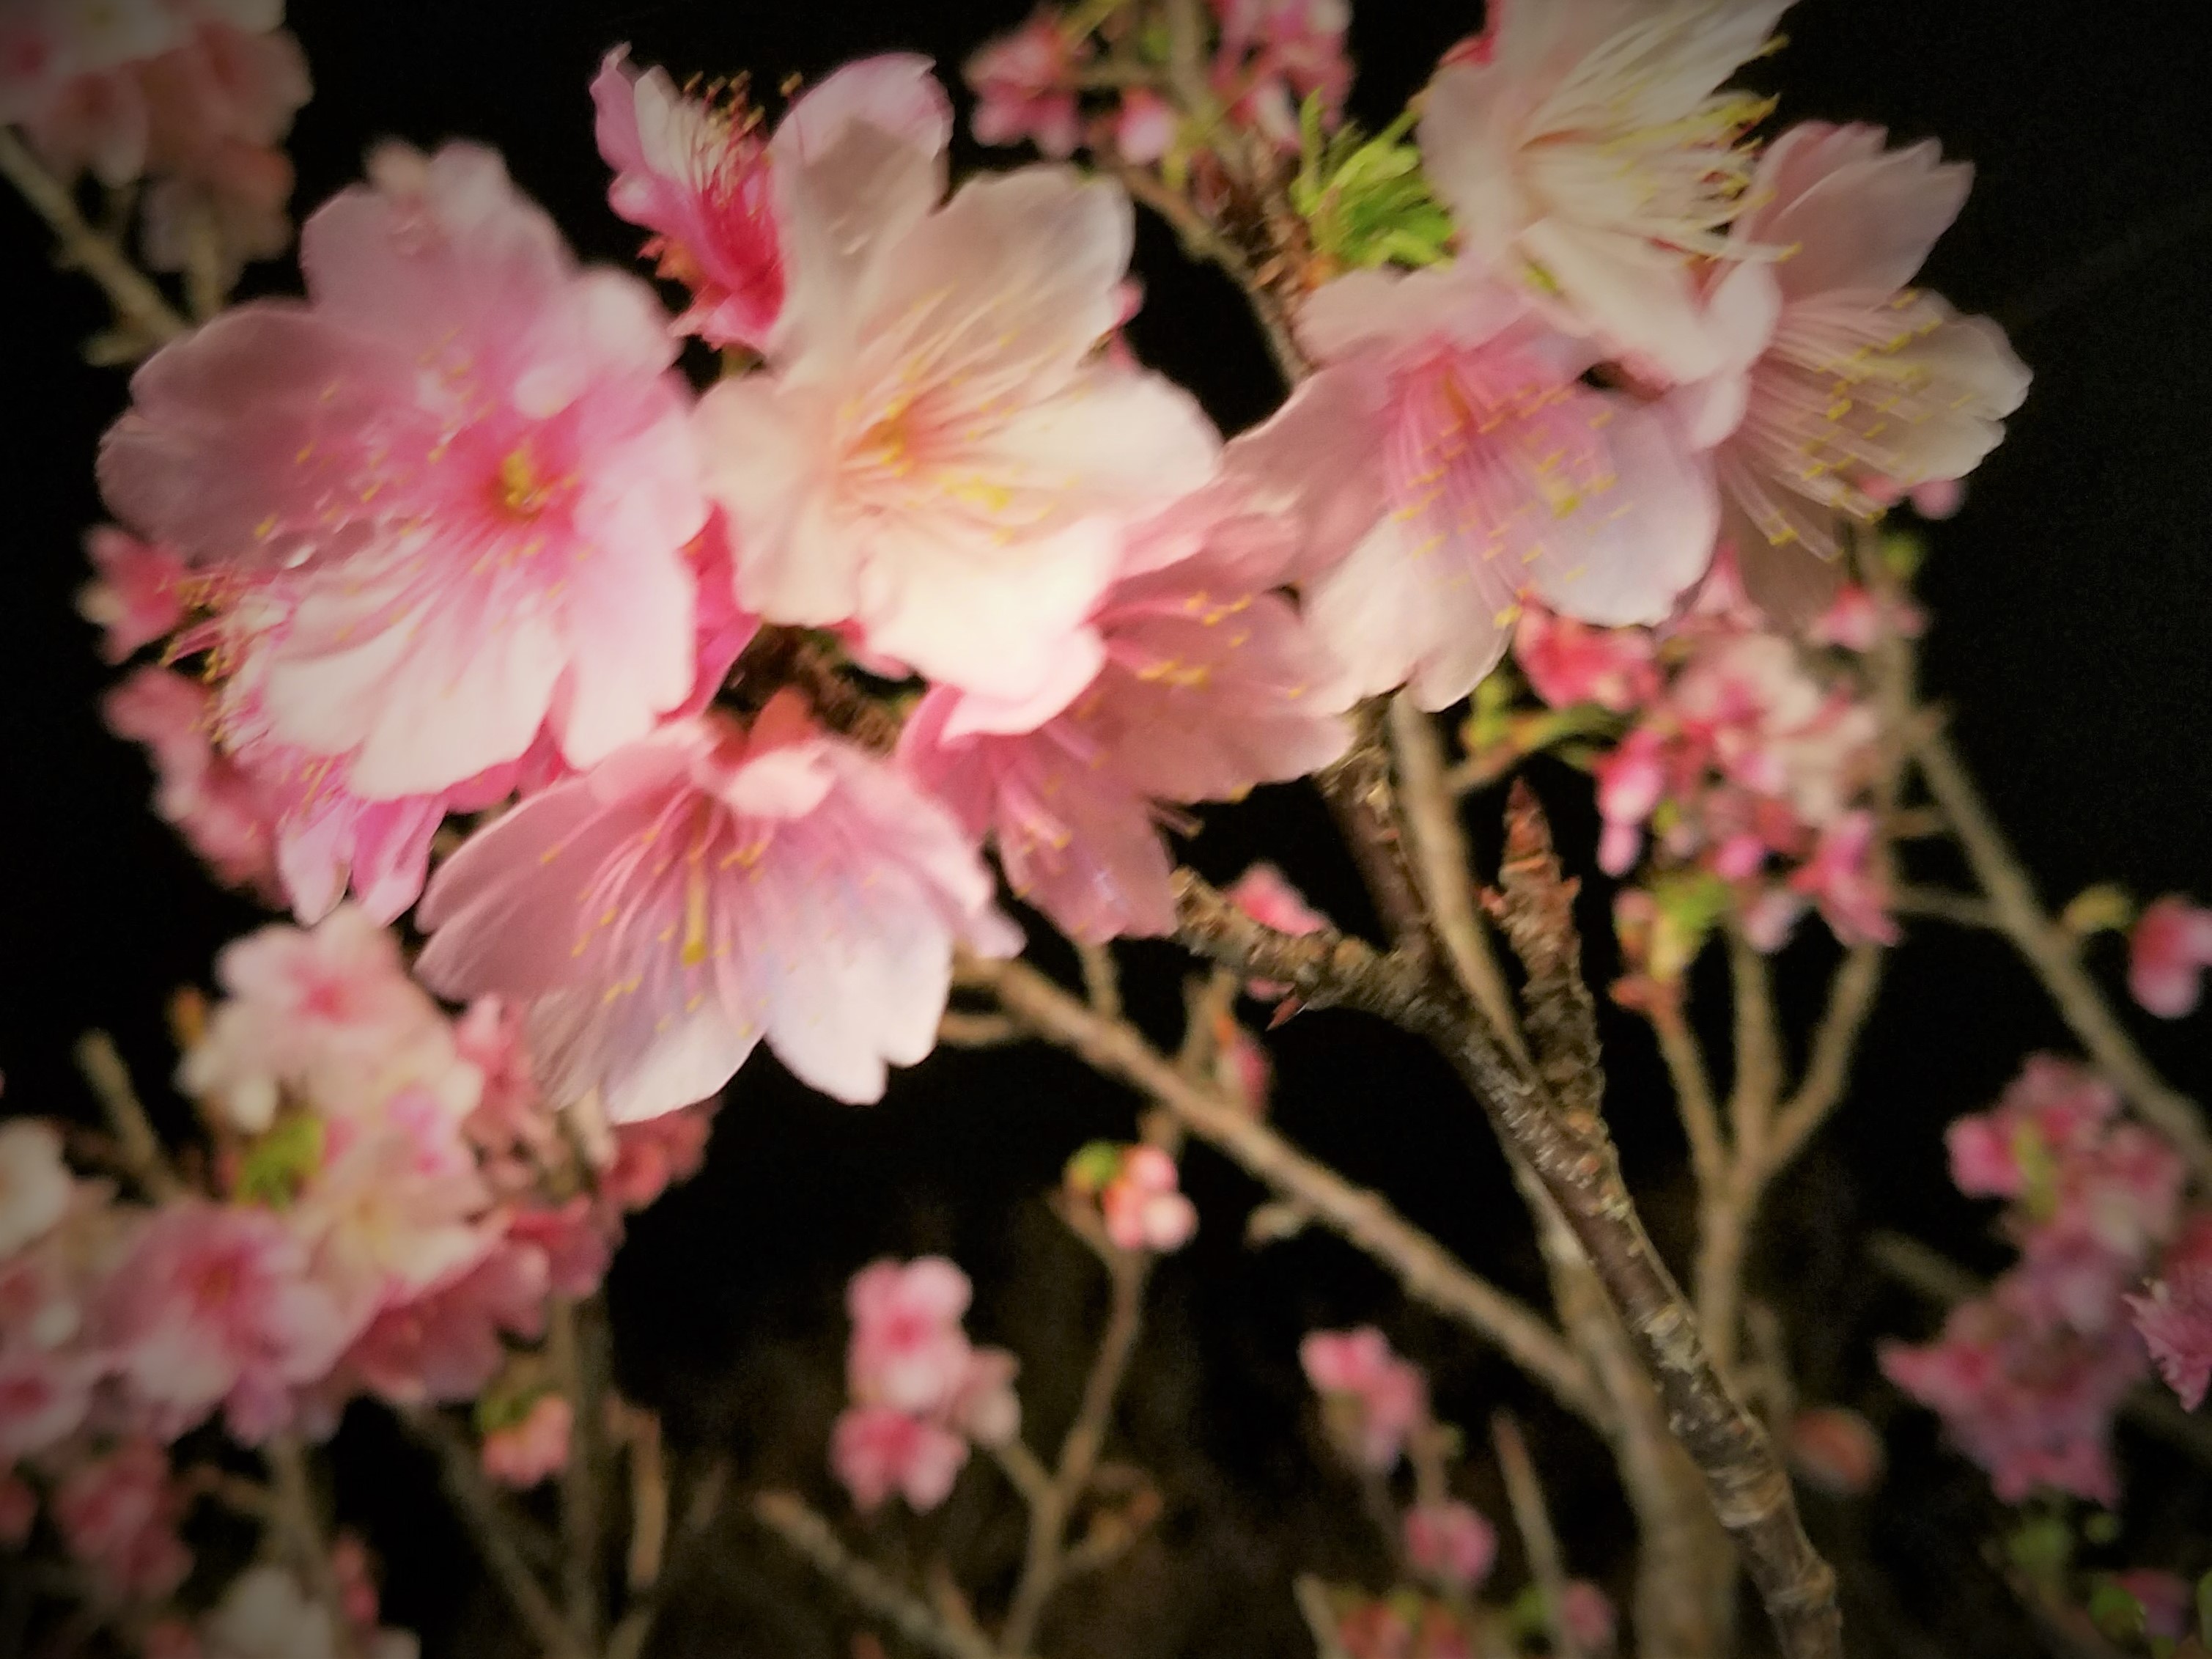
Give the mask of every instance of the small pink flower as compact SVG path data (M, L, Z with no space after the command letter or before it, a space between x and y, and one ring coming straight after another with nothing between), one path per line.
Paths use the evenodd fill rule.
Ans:
M1428 1395L1425 1378L1419 1369L1395 1355L1380 1331L1370 1326L1340 1332L1313 1332L1304 1339L1298 1354L1308 1381L1327 1400L1342 1404L1350 1418L1339 1438L1361 1468L1383 1474L1396 1464L1407 1437L1428 1419Z
M976 1444L988 1447L1006 1446L1018 1435L1022 1419L1020 1401L1013 1386L1019 1367L1018 1358L1005 1349L988 1347L974 1350L945 1414L946 1424Z
M97 1358L70 1348L54 1351L22 1340L11 1329L0 1342L0 1468L63 1443L85 1423L91 1408L94 1389L107 1368Z
M1164 1152L1151 1146L1136 1146L1124 1152L1120 1173L1101 1190L1100 1202L1108 1236L1117 1249L1167 1254L1181 1249L1196 1231L1199 1215L1188 1199L1178 1190L1178 1172L1173 1159Z
M483 1471L499 1483L518 1491L533 1488L565 1468L569 1459L574 1413L567 1400L558 1394L541 1394L520 1421L486 1435L480 1451Z
M1616 713L1627 713L1653 696L1658 686L1651 637L1640 630L1595 628L1532 604L1523 605L1514 635L1514 656L1537 696L1554 708L1589 702Z
M2138 1005L2162 1018L2179 1018L2193 1012L2199 1003L2203 970L2212 964L2212 910L2195 906L2181 896L2170 895L2152 903L2143 912L2130 936L2129 987Z
M1612 1651L1617 1632L1617 1614L1609 1596L1590 1581L1577 1579L1568 1583L1562 1596L1561 1617L1571 1640L1584 1654L1601 1655Z
M1172 149L1179 126L1173 108L1156 94L1140 88L1125 93L1113 123L1113 146L1124 162L1145 167L1161 161Z
M969 1376L973 1353L960 1323L972 1297L969 1279L955 1264L941 1257L927 1256L903 1264L887 1258L871 1263L851 1279L845 1299L853 1326L848 1360L848 1389L857 1402L884 1405L906 1413L929 1416L944 1411Z
M1300 937L1324 929L1331 924L1328 916L1309 906L1302 892L1273 864L1263 861L1253 864L1224 892L1229 901L1249 917L1278 933Z
M442 1281L410 1293L390 1295L345 1354L342 1371L348 1382L393 1405L459 1404L477 1397L492 1381L507 1357L506 1336L533 1340L543 1334L553 1273L547 1251L525 1238L510 1236Z
M174 1591L191 1571L191 1557L176 1534L185 1506L172 1483L168 1458L154 1441L141 1437L127 1440L113 1450L76 1468L56 1490L52 1508L57 1524L73 1558L89 1567L111 1592L129 1600L161 1601Z
M1054 9L1041 8L1021 27L989 42L969 58L963 73L978 99L972 123L975 140L988 145L1010 145L1032 140L1045 155L1062 160L1073 153L1081 138L1075 75L1085 52L1081 41L1072 40Z
M142 541L112 526L91 531L87 539L88 553L98 574L96 580L82 591L77 603L80 613L103 630L102 655L110 664L119 664L145 646L172 634L183 621L186 607L183 589L187 574L186 563L171 549Z
M204 685L182 674L151 665L140 668L110 691L100 703L104 721L118 737L146 745L157 779L153 808L226 884L272 896L280 890L273 847L273 807L254 780L214 744L215 696Z
M1899 934L1889 913L1886 885L1870 866L1869 855L1875 833L1872 814L1855 810L1823 829L1811 859L1789 878L1791 889L1813 899L1838 939L1845 942L1895 943Z
M1231 119L1249 125L1284 150L1295 154L1299 146L1299 109L1309 94L1320 94L1325 122L1333 129L1351 83L1352 68L1344 52L1351 11L1345 0L1212 0L1222 32L1211 79L1215 91L1230 101Z
M2135 1323L2160 1374L2187 1410L2196 1410L2212 1387L2212 1261L2197 1261L2152 1282L2142 1293L2124 1298Z
M879 1098L889 1064L918 1063L933 1048L957 941L988 953L1010 954L1020 936L992 906L992 882L957 823L886 763L815 727L794 694L783 694L744 732L720 714L675 725L527 800L476 835L440 869L417 914L432 937L416 967L424 982L459 1000L495 993L527 1007L528 1038L549 1097L566 1104L598 1090L606 1117L617 1123L651 1116L705 1099L725 1085L762 1037L800 1079L847 1102Z
M1787 1439L1788 1455L1794 1471L1822 1490L1842 1495L1861 1495L1879 1482L1884 1464L1884 1449L1878 1434L1860 1413L1843 1407L1824 1407L1802 1409L1790 1421Z
M671 1186L687 1181L703 1166L714 1116L711 1103L664 1114L644 1121L616 1125L612 1130L614 1159L599 1175L600 1191L622 1210L635 1211L648 1207Z
M2185 1636L2191 1624L2196 1605L2196 1591L2190 1581L2174 1573L2150 1569L2131 1569L2114 1575L2114 1582L2136 1600L2144 1613L2144 1633L2152 1638L2179 1642Z
M1472 1507L1455 1499L1417 1505L1406 1513L1403 1526L1406 1556L1416 1568L1462 1592L1475 1589L1486 1579L1495 1561L1498 1540L1494 1528Z
M949 1430L884 1405L856 1405L842 1413L833 1428L830 1452L831 1468L862 1514L872 1513L895 1492L916 1512L927 1512L944 1502L970 1453L968 1442Z

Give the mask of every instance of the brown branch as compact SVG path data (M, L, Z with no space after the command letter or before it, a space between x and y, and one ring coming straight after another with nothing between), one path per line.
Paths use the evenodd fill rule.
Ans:
M1648 1015L1670 1078L1689 1146L1693 1173L1701 1194L1718 1189L1729 1178L1728 1152L1711 1074L1704 1053L1677 1000L1669 998L1655 1002Z
M1895 915L1945 921L1960 927L1990 931L2002 931L1995 908L1986 900L1970 895L1955 893L1942 888L1922 886L1904 886L1893 894L1890 907Z
M1381 1016L1431 1042L1454 1066L1500 1133L1526 1159L1558 1204L1620 1311L1665 1404L1671 1427L1703 1471L1719 1520L1735 1539L1790 1659L1841 1653L1833 1572L1812 1548L1797 1516L1788 1479L1762 1428L1735 1397L1707 1353L1694 1316L1650 1242L1620 1174L1617 1158L1586 1086L1549 1068L1540 1083L1516 1069L1472 1007L1404 958L1386 957L1329 931L1292 939L1260 927L1191 876L1178 875L1183 942L1248 975L1287 981L1314 1003L1334 1002ZM1540 813L1523 785L1510 812L1503 921L1529 974L1528 1028L1540 1055L1547 1027L1573 1017L1548 987L1581 979L1569 888L1559 879ZM1563 1098L1548 1090L1571 1084Z
M2077 939L2048 915L2036 897L2030 878L1984 802L1953 746L1942 730L1925 726L1913 734L1913 753L1929 791L1947 817L1994 912L1996 925L2039 978L2069 1026L2142 1117L2172 1141L2190 1163L2200 1183L2212 1183L2212 1142L2197 1103L2165 1082L2128 1035L2080 959Z
M516 1523L485 1478L472 1447L441 1413L428 1409L402 1413L399 1419L413 1437L437 1456L442 1485L489 1572L538 1645L550 1659L589 1659L588 1653L529 1566L518 1543Z
M55 233L64 266L81 270L105 291L118 316L155 346L187 333L190 325L174 309L151 280L137 269L112 240L94 228L83 217L66 185L51 174L13 131L0 126L0 175L7 178Z
M1110 1313L1085 1385L1079 1411L1063 1441L1056 1467L1043 1489L1032 1499L1024 1565L1000 1637L1002 1647L1018 1653L1031 1647L1045 1608L1066 1572L1066 1528L1092 1477L1140 1329L1144 1293L1150 1277L1151 1259L1142 1253L1115 1250L1109 1258ZM1094 999L1093 1008L1103 1018L1112 1018Z
M1002 1651L978 1632L958 1626L877 1566L854 1555L839 1540L830 1524L794 1494L773 1491L757 1495L750 1506L751 1516L825 1577L837 1584L860 1609L882 1622L915 1646L945 1659L1003 1659Z
M1401 823L1386 727L1386 702L1374 699L1355 712L1355 740L1343 757L1316 775L1316 783L1335 817L1395 947L1411 963L1425 964L1432 951L1431 931Z
M1502 1410L1492 1417L1492 1436L1511 1509L1534 1579L1541 1591L1552 1651L1561 1659L1580 1659L1583 1650L1575 1641L1565 1614L1565 1593L1568 1583L1559 1546L1533 1463L1514 1418Z
M1232 1101L1192 1081L1126 1023L1103 1020L1085 1003L1024 963L969 959L959 967L963 983L993 994L1006 1010L1040 1036L1156 1100L1189 1131L1393 1272L1408 1295L1449 1316L1491 1341L1571 1410L1601 1426L1610 1415L1583 1363L1542 1316L1474 1273L1376 1194L1354 1185L1300 1152Z
M112 1038L105 1031L93 1030L81 1037L75 1051L79 1068L101 1105L114 1135L121 1163L142 1192L157 1202L170 1202L185 1194L185 1187L170 1165L162 1144L144 1110L127 1067Z
M1778 1109L1768 1139L1763 1175L1786 1167L1841 1100L1857 1042L1878 998L1885 957L1883 947L1864 944L1854 946L1831 982L1828 1002L1813 1041L1810 1055L1798 1088Z

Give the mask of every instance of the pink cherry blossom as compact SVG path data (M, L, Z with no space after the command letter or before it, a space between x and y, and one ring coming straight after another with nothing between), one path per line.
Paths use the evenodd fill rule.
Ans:
M598 1091L605 1116L620 1123L691 1104L720 1088L762 1037L802 1080L848 1102L879 1098L888 1063L912 1065L929 1053L948 992L954 943L1000 955L1018 949L1018 935L991 906L991 881L958 826L884 763L814 728L796 702L779 697L746 733L720 714L678 724L613 756L592 773L544 791L478 833L440 870L417 914L433 936L416 968L426 983L457 999L495 993L527 1005L530 1042L550 1097L568 1103Z
M11 1331L0 1334L0 1468L61 1443L84 1425L91 1407L94 1390L107 1368L100 1358L73 1348L54 1348L20 1339Z
M1418 1504L1405 1514L1402 1537L1407 1556L1415 1568L1463 1592L1477 1588L1487 1578L1496 1559L1498 1540L1495 1528L1471 1506L1454 1499Z
M1881 1480L1885 1455L1881 1437L1860 1413L1840 1407L1814 1407L1799 1411L1790 1422L1785 1443L1792 1471L1820 1489L1841 1495L1863 1495Z
M90 1569L109 1592L126 1600L162 1601L175 1591L191 1571L192 1558L176 1534L186 1504L172 1483L169 1461L159 1445L143 1437L126 1440L112 1450L75 1467L56 1489L52 1510L70 1555Z
M324 757L365 800L435 794L526 755L544 729L570 765L587 765L643 732L691 691L694 603L686 545L706 523L682 386L667 371L676 350L646 285L617 272L579 272L548 217L515 192L495 154L458 143L428 157L395 146L374 158L373 185L346 190L313 216L301 238L311 301L261 301L235 308L155 356L133 380L134 407L103 445L101 483L125 521L248 588L224 653L239 663L223 703L270 744Z
M1285 150L1295 153L1299 147L1299 112L1308 95L1320 94L1325 123L1333 129L1352 82L1352 66L1345 50L1351 10L1345 0L1212 0L1222 31L1211 78L1215 93L1228 100L1231 118L1251 125Z
M1278 421L1293 420L1302 404L1334 422L1328 445L1280 446L1284 463L1371 476L1385 508L1357 548L1308 587L1308 618L1347 668L1352 693L1380 693L1407 680L1420 707L1440 709L1465 695L1501 657L1526 598L1566 615L1611 625L1660 621L1705 568L1712 551L1717 509L1711 483L1670 410L1583 386L1579 377L1598 354L1541 325L1520 299L1454 266L1421 271L1355 271L1324 285L1300 309L1299 336L1324 368L1304 384Z
M1811 857L1790 876L1790 888L1813 899L1838 939L1846 943L1895 944L1900 934L1887 911L1889 900L1886 884L1869 861L1875 837L1872 813L1854 810L1823 826Z
M962 72L978 99L972 119L975 139L986 145L1012 145L1029 140L1048 156L1065 160L1078 147L1081 135L1075 73L1086 52L1081 40L1073 40L1054 9L1044 6L1018 28L991 41L970 57Z
M2157 1276L2141 1294L2125 1298L2135 1328L2148 1347L2160 1374L2187 1409L2196 1410L2212 1387L2212 1215L2196 1215L2160 1262Z
M171 549L142 541L112 526L91 531L87 539L88 554L97 572L97 580L82 591L77 605L82 615L103 630L102 655L110 664L120 664L142 648L176 631L185 613L185 586L189 571L184 561Z
M307 1247L276 1217L264 1211L215 1206L195 1200L167 1205L149 1218L128 1261L110 1279L97 1320L135 1406L143 1409L155 1432L168 1438L197 1423L217 1406L225 1407L231 1434L246 1443L257 1443L289 1422L295 1392L325 1378L359 1328L329 1289L311 1279Z
M1146 167L1160 162L1173 149L1180 126L1172 106L1157 94L1140 88L1125 92L1112 122L1111 138L1113 150L1126 164Z
M347 1379L390 1403L404 1406L465 1402L477 1397L493 1379L507 1356L503 1335L533 1340L542 1334L552 1285L550 1258L544 1249L521 1240L509 1238L441 1283L386 1303L347 1352L343 1370Z
M685 97L661 68L636 72L628 66L626 47L610 52L592 85L599 151L617 175L609 192L612 206L624 219L656 233L646 252L659 258L661 272L692 289L695 301L678 325L717 346L760 346L766 339L782 303L784 279L767 143L743 105Z
M974 1443L988 1447L1005 1446L1018 1435L1022 1419L1020 1401L1013 1386L1020 1365L1016 1357L1004 1348L987 1347L974 1350L945 1413L945 1421Z
M1224 897L1253 919L1279 933L1301 937L1329 927L1329 918L1309 906L1303 895L1273 863L1263 861L1251 865L1225 891ZM1261 1000L1277 1000L1289 994L1291 987L1269 981L1248 981L1247 992ZM1266 1098L1264 1087L1259 1097Z
M1120 1171L1100 1192L1099 1200L1107 1234L1117 1249L1167 1254L1181 1249L1196 1231L1199 1218L1194 1206L1179 1189L1179 1175L1172 1157L1156 1146L1137 1145L1124 1153Z
M854 1400L920 1415L939 1413L953 1399L969 1374L971 1349L960 1324L972 1296L969 1281L955 1263L931 1255L903 1264L884 1258L871 1264L854 1276L847 1291L847 1308L854 1326L848 1357L848 1388Z
M2024 399L2030 378L1994 323L1956 315L1941 298L1905 286L1965 201L1972 169L1939 162L1934 143L1887 152L1881 129L1805 123L1784 134L1762 157L1729 241L1739 262L1717 268L1710 313L1723 360L1693 396L1699 441L1712 444L1725 501L1723 532L1734 545L1749 597L1779 619L1800 623L1818 614L1835 578L1807 559L1834 560L1844 521L1869 522L1905 493L1962 478L2002 439L2002 422Z
M1616 1638L1618 1621L1613 1604L1602 1589L1587 1579L1571 1580L1561 1596L1561 1618L1571 1639L1585 1653L1601 1654L1611 1652Z
M1425 173L1455 216L1463 261L1520 284L1608 340L1613 354L1647 360L1672 379L1709 373L1718 355L1697 307L1691 256L1738 256L1723 233L1747 185L1752 161L1737 138L1765 112L1758 98L1715 90L1741 65L1759 55L1788 0L1505 0L1491 9L1482 46L1446 63L1426 91L1419 137Z
M217 959L217 977L226 994L179 1066L178 1081L184 1091L216 1104L237 1127L257 1132L268 1127L284 1092L312 1101L323 1114L375 1117L400 1086L412 1085L429 1091L457 1125L478 1103L483 1077L459 1054L449 1024L434 1002L408 975L397 940L358 909L343 906L311 930L273 924L227 946Z
M832 1431L830 1458L833 1471L862 1514L872 1514L895 1492L916 1512L927 1512L944 1502L970 1454L968 1442L943 1426L884 1405L855 1405L840 1414Z
M226 884L273 896L279 890L269 803L256 781L212 743L216 700L205 686L184 674L149 665L138 669L111 690L100 703L103 720L115 735L145 745L156 775L154 811L179 831L189 847Z
M2196 906L2179 896L2168 895L2147 907L2130 937L2130 992L2141 1006L2163 1018L2180 1018L2192 1012L2199 1003L2203 970L2212 965L2212 910Z
M568 1466L574 1413L567 1399L551 1393L539 1395L520 1421L485 1435L480 1455L485 1473L503 1486L525 1491L540 1484Z
M1360 1468L1383 1474L1396 1464L1407 1437L1428 1420L1428 1394L1425 1378L1419 1369L1395 1354L1381 1332L1371 1326L1339 1332L1313 1332L1305 1336L1299 1349L1300 1363L1310 1382L1328 1401L1342 1407L1346 1417L1337 1437Z
M1103 595L1089 623L1103 659L1068 647L1066 676L1030 704L1012 708L948 687L933 689L911 715L900 749L902 763L975 834L991 833L1011 886L1079 939L1167 933L1174 926L1170 860L1158 828L1181 826L1170 804L1239 798L1256 784L1301 778L1340 755L1350 738L1331 687L1335 670L1285 595L1273 591L1290 548L1280 520L1240 511L1233 492L1182 504L1133 538L1126 561L1137 568Z
M0 1261L10 1257L51 1231L67 1214L76 1184L64 1160L62 1137L52 1123L19 1117L0 1124Z
M612 1131L613 1160L599 1174L600 1190L611 1202L625 1210L641 1210L652 1205L671 1186L688 1180L702 1167L712 1126L711 1104L659 1115L651 1119L617 1125Z
M1659 684L1651 636L1636 629L1595 628L1568 617L1556 616L1538 604L1523 604L1513 635L1514 658L1540 699L1555 708L1588 702L1616 713L1628 713L1655 695Z
M1060 676L1075 633L1116 571L1120 527L1147 516L1205 482L1215 464L1216 435L1187 393L1093 349L1121 322L1133 229L1130 204L1117 185L1043 166L974 179L945 203L942 147L919 142L910 123L847 99L839 121L788 119L778 131L777 187L788 289L763 373L722 381L701 401L698 421L709 489L732 521L739 600L774 623L857 626L869 654L994 698L1027 699Z

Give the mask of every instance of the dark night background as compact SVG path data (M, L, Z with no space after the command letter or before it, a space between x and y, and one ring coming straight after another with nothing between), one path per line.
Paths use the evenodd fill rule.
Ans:
M2203 266L2212 253L2212 9L2165 0L2028 8L2008 0L1804 0L1784 20L1790 48L1753 72L1784 98L1778 118L1870 119L1978 164L1973 198L1925 276L1963 309L1997 315L2038 379L2006 444L1975 478L1965 515L1932 531L1926 675L2047 897L2102 879L2211 898L2212 328ZM978 1279L977 1334L1024 1352L1034 1423L1057 1436L1095 1309L1036 1198L1082 1139L1130 1133L1132 1102L1057 1057L942 1055L896 1082L882 1106L846 1109L795 1088L762 1052L731 1091L705 1176L639 1222L612 1283L623 1379L685 1442L734 1447L744 1474L819 1486L842 1278L874 1254L949 1250ZM108 1025L149 1081L170 1066L161 1005L257 915L215 890L146 806L141 759L100 730L92 702L107 677L72 608L82 531L99 516L90 458L126 386L75 356L103 314L88 284L48 271L42 229L13 198L0 205L0 382L8 398L0 739L11 878L0 1023L9 1108L73 1115L87 1109L67 1056L80 1028ZM1871 1340L1933 1328L1927 1309L1878 1279L1856 1247L1872 1229L1908 1227L1985 1270L2003 1260L1945 1177L1939 1134L1949 1118L1988 1102L2031 1048L2071 1046L2033 982L1996 944L1923 927L1895 959L1846 1109L1772 1200L1764 1287L1784 1297L1807 1395L1856 1404L1888 1430L1894 1468L1872 1505L1811 1499L1809 1521L1843 1559L1863 1651L2021 1651L2029 1639L1976 1550L1999 1519L1983 1488L1871 1372ZM1354 1577L1364 1560L1349 1496L1320 1457L1291 1355L1302 1329L1375 1316L1436 1375L1442 1409L1476 1429L1499 1401L1527 1410L1577 1565L1601 1576L1617 1542L1613 1490L1589 1444L1471 1340L1401 1303L1382 1274L1326 1237L1246 1252L1238 1224L1254 1189L1202 1150L1187 1161L1206 1227L1164 1271L1124 1449L1171 1470L1164 1546L1137 1559L1147 1651L1304 1652L1285 1594L1291 1565ZM489 140L590 258L626 260L638 238L607 210L585 86L616 41L678 72L751 70L762 88L876 49L920 49L950 66L1025 7L736 0L292 0L319 88L294 137L302 211L352 179L374 138ZM1279 1034L1277 1118L1290 1136L1391 1197L1483 1271L1534 1294L1539 1283L1523 1217L1479 1118L1428 1057L1346 1016L1317 1016ZM1277 390L1237 296L1146 225L1135 345L1236 429L1266 413ZM458 1535L420 1514L422 1470L356 1422L349 1512L375 1525L392 1564L392 1618L423 1628L431 1659L456 1650ZM1364 919L1352 873L1310 798L1279 790L1214 817L1194 859L1224 878L1264 851L1340 917ZM1372 3L1354 21L1355 113L1379 125L1480 15L1473 5ZM1641 1030L1613 1023L1611 1115L1662 1237L1680 1237L1680 1141ZM2122 1434L2139 1505L2119 1553L2196 1573L2212 1565L2212 1482ZM666 1652L812 1651L772 1594L736 1575L665 1630ZM2143 1032L2147 1048L2185 1089L2212 1092L2212 1015ZM1154 946L1127 952L1148 1012L1172 1009L1176 957ZM1822 934L1791 951L1783 985L1802 1012L1832 951ZM1058 1650L1110 1651L1119 1615L1105 1601ZM1552 773L1540 780L1563 824L1587 820L1586 786ZM1503 1516L1480 1474L1470 1495Z

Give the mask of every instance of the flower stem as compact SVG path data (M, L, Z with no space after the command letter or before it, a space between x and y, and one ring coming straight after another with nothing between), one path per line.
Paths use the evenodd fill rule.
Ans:
M188 331L190 325L112 240L91 227L79 210L67 187L44 167L14 132L0 126L0 171L48 224L59 242L63 264L83 271L104 289L119 316L154 344L166 343Z

